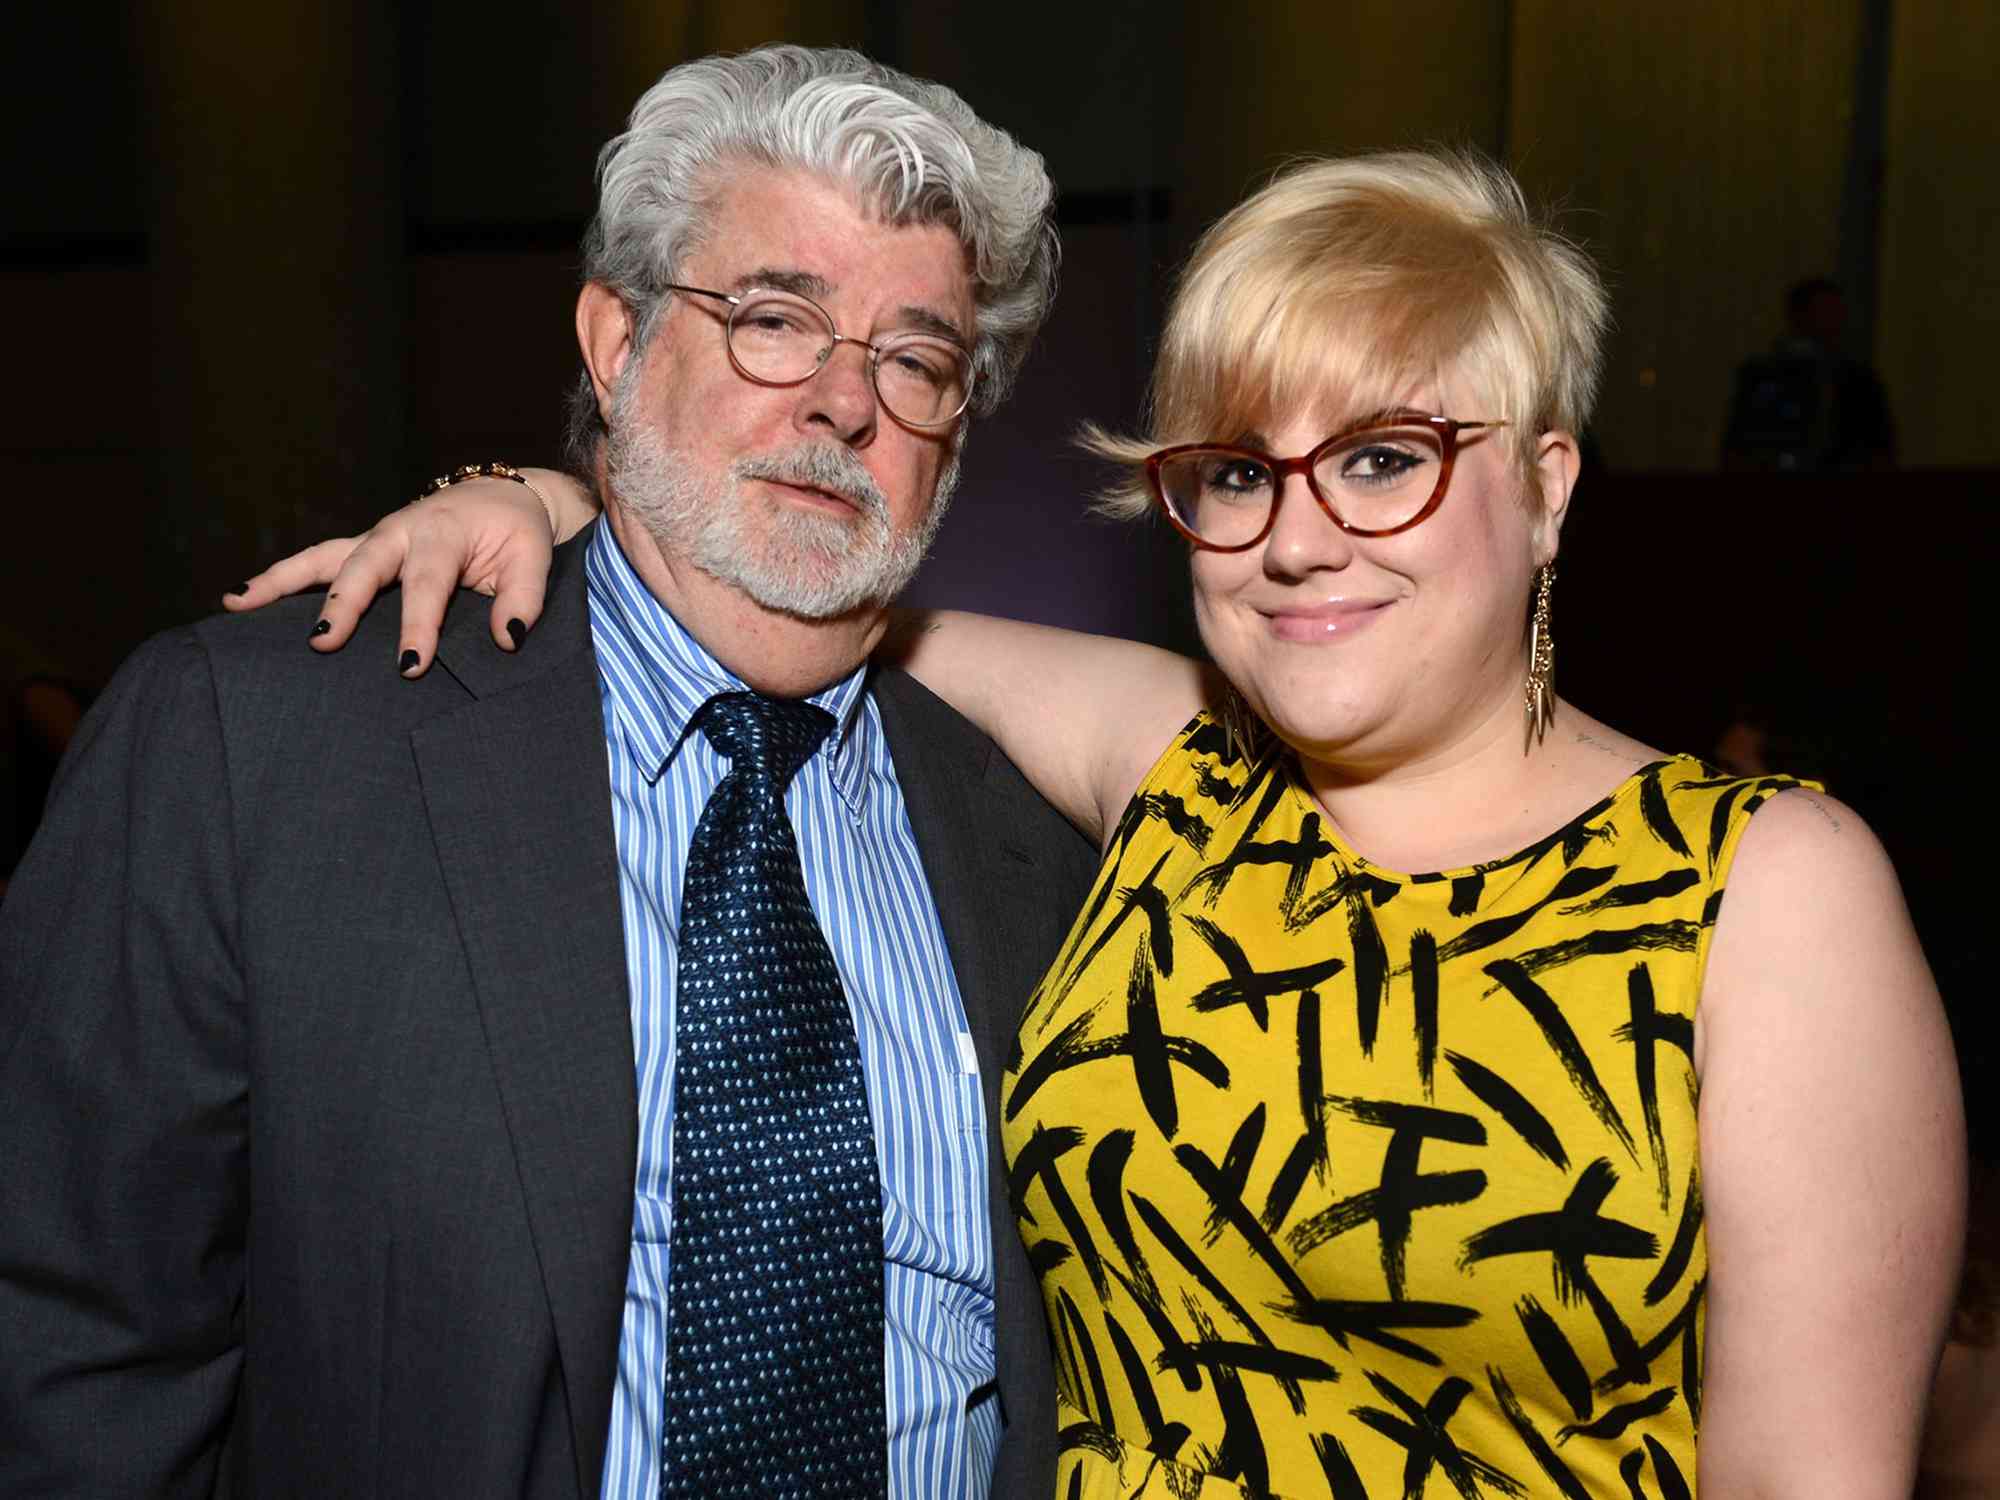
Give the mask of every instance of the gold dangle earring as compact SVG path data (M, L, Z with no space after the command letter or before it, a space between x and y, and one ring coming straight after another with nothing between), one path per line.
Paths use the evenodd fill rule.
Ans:
M1550 626L1550 600L1556 565L1551 561L1538 568L1536 576L1536 594L1532 615L1528 670L1525 689L1526 733L1524 752L1542 741L1554 715L1555 701L1552 685L1553 663L1553 644Z

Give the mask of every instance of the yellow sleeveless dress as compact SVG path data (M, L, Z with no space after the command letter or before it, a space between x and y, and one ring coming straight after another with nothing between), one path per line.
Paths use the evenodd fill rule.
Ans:
M1044 1292L1056 1353L1062 1433L1057 1500L1209 1500L1451 1496L1684 1497L1693 1493L1706 1261L1697 1170L1693 1019L1709 939L1735 847L1755 808L1794 780L1725 778L1687 757L1653 763L1553 835L1511 857L1464 870L1410 876L1378 868L1341 845L1281 745L1246 762L1205 714L1178 737L1128 806L1086 909L1027 1009L1003 1089L1003 1130L1015 1210Z

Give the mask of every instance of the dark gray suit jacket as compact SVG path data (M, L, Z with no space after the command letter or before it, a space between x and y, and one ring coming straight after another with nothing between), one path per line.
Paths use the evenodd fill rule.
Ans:
M396 677L394 609L378 607L336 658L308 658L309 601L168 633L137 653L87 720L0 918L0 1494L595 1497L606 1439L629 1247L637 1115L629 1004L601 713L577 545L560 549L545 616L518 656L490 646L483 601L463 600L426 679ZM988 741L908 678L885 672L874 687L979 1050L992 1134L998 1134L997 1081L1019 1009L1081 900L1095 857ZM1000 1378L1007 1424L996 1497L1051 1493L1054 1431L1049 1351L1038 1292L1012 1224L997 1146L991 1160Z

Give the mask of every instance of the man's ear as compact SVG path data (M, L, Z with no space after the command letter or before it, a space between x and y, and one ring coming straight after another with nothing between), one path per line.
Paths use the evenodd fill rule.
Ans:
M611 389L634 352L632 317L622 298L601 283L592 280L583 286L576 305L575 324L582 357L591 377L600 415L607 420Z
M1580 445L1573 434L1560 430L1548 430L1537 437L1534 460L1536 494L1534 498L1537 517L1537 550L1539 562L1552 561L1557 553L1559 536L1580 469Z

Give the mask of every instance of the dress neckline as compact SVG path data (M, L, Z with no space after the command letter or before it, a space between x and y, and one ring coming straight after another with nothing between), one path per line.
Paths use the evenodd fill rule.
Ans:
M1637 795L1644 782L1669 766L1684 765L1706 772L1698 758L1684 753L1660 757L1641 765L1603 796L1547 834L1509 854L1455 868L1420 872L1401 871L1368 859L1353 848L1304 779L1294 752L1282 748L1280 768L1290 787L1320 818L1322 834L1344 862L1383 881L1412 885L1448 882L1489 875L1513 865L1531 863L1553 847L1575 837L1579 831L1613 808Z

